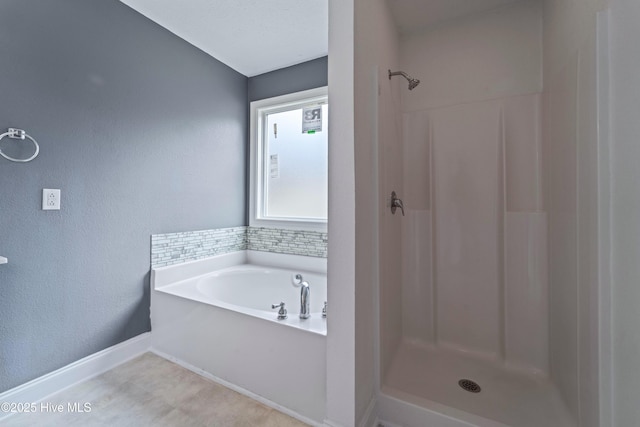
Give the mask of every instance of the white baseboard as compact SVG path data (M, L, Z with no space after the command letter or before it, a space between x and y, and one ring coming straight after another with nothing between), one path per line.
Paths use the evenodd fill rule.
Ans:
M336 423L330 420L325 419L323 425L322 423L322 427L344 427L343 425L339 424Z
M9 390L0 394L0 402L21 403L37 403L58 392L103 373L148 351L151 346L151 333L144 333L135 337L79 360L57 370ZM11 413L0 413L0 420L12 415Z
M157 355L181 366L201 376L248 397L305 423L315 427L322 427L325 425L300 414L252 392L229 382L210 373L194 366L182 360L152 348L148 350Z

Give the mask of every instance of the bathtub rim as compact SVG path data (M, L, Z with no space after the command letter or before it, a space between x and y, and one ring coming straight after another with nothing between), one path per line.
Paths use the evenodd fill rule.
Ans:
M298 269L309 271L314 273L327 274L327 259L314 257L247 250L241 250L200 259L162 267L151 268L151 281L152 289L158 289L184 279L206 274L212 271L244 264L248 264L267 267Z

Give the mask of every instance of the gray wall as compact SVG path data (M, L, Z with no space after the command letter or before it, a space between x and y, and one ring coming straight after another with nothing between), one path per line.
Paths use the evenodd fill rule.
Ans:
M149 330L150 234L245 225L245 206L247 79L115 0L3 0L0 4L0 129L22 127L41 143L41 155L31 163L15 164L0 158L0 255L9 257L9 264L0 266L0 392ZM61 188L62 211L40 211L41 188ZM3 147L12 143L2 140Z
M249 102L296 92L326 86L328 85L328 58L327 56L299 64L249 78L248 83L248 98Z

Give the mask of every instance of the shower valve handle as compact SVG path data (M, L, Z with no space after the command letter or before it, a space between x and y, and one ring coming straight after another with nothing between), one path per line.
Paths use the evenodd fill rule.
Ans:
M392 190L391 199L391 210L392 214L395 214L397 208L401 208L402 216L405 216L404 208L402 200L398 198L396 192Z

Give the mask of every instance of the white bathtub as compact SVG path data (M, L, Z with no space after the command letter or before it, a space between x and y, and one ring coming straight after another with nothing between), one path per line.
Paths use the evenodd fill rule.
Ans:
M322 319L321 312L326 296L326 259L248 251L241 251L187 263L151 270L151 315L153 347L158 352L234 386L241 391L262 397L264 401L309 423L320 424L325 415L326 319ZM300 289L291 284L291 274L301 273L310 284L311 318L299 319ZM271 304L285 302L289 317L285 320L277 320L277 310L271 310Z
M238 312L293 327L304 329L314 333L326 335L326 321L321 314L327 292L326 275L301 269L269 267L251 264L243 264L225 268L174 283L166 286L156 287L157 291L174 295ZM300 288L292 285L291 276L298 273L303 274L304 280L310 283L310 305L311 317L307 319L300 319ZM287 320L277 320L277 309L271 309L271 305L284 302L289 316Z

